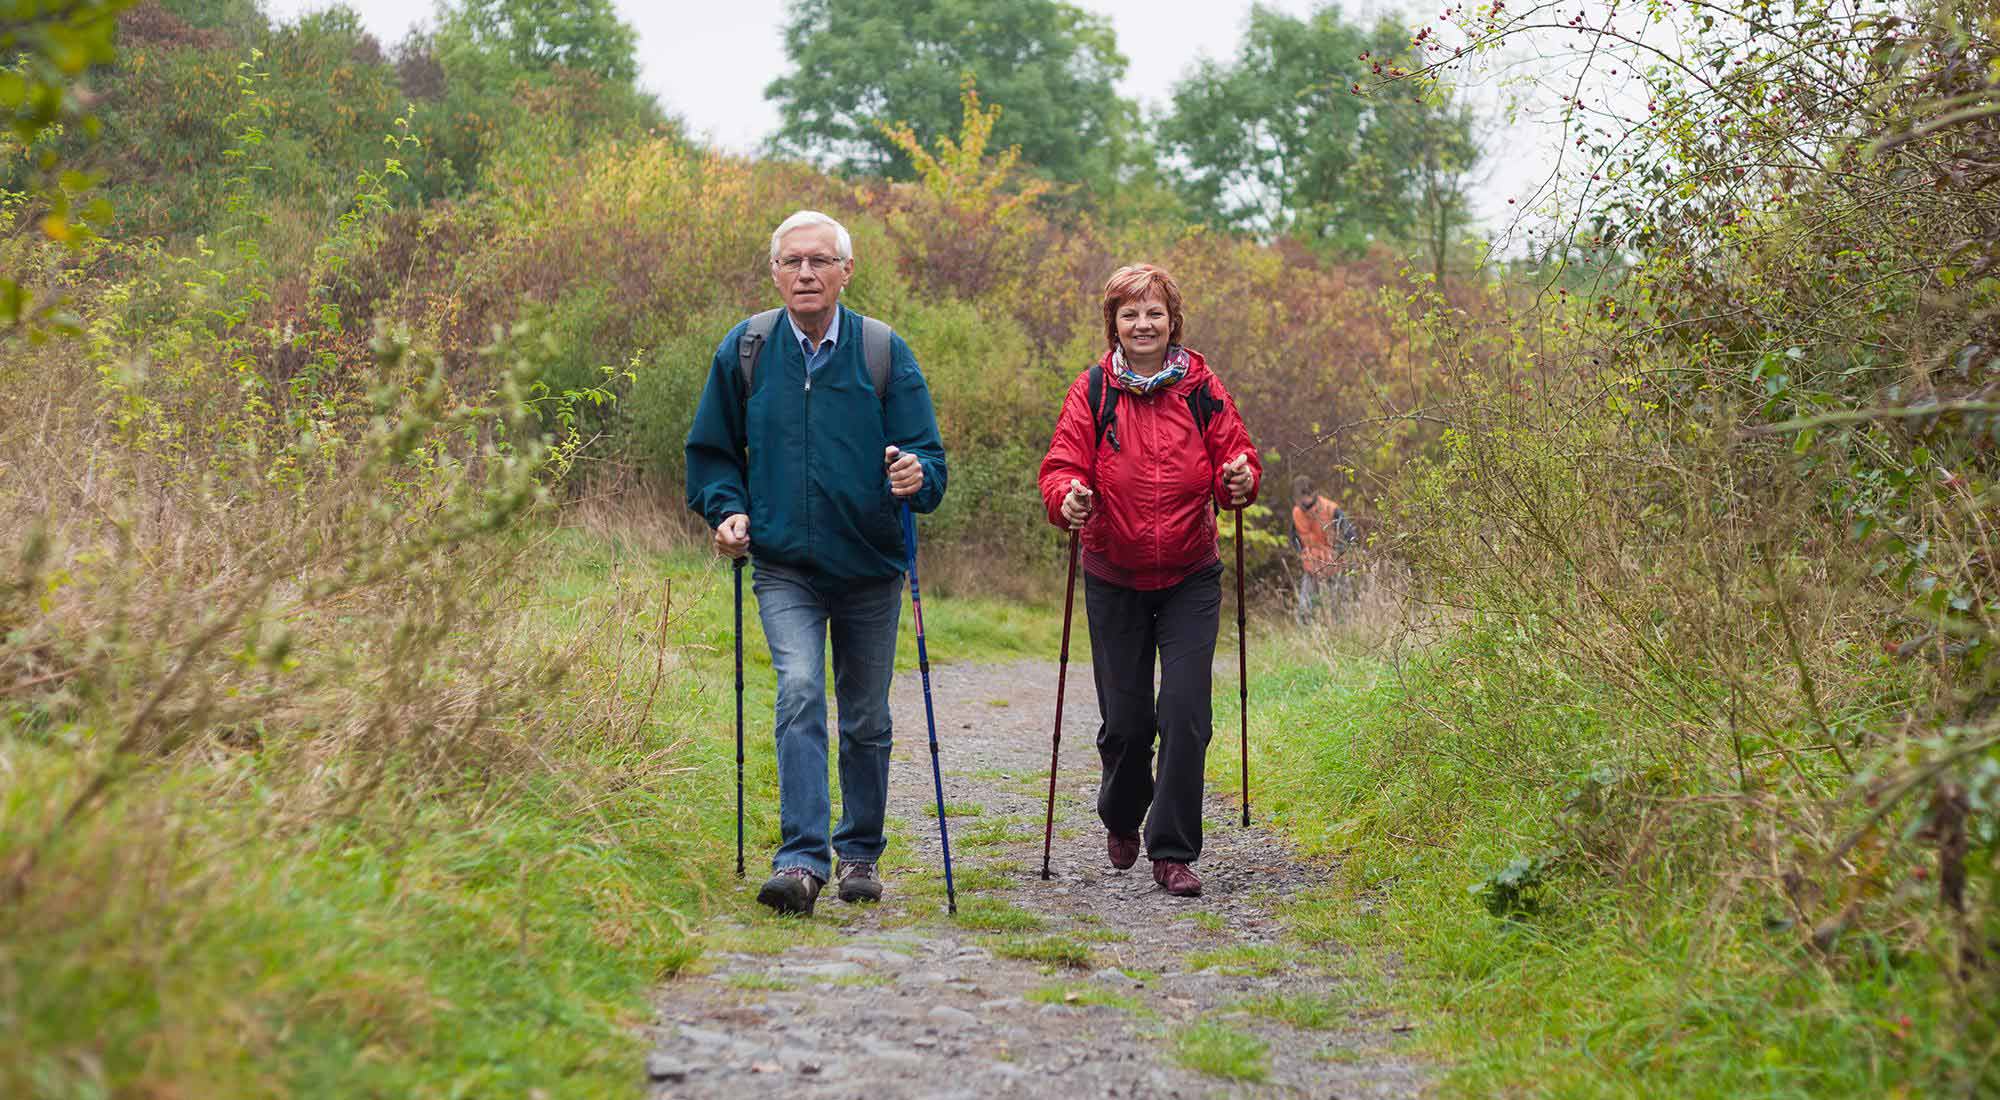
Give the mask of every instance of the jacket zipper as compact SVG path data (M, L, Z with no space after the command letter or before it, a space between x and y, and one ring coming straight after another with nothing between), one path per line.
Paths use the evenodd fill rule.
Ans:
M809 359L804 365L804 448L805 452L804 485L805 516L804 521L805 536L804 541L805 555L808 561L814 560L812 552L812 524L813 470L811 411L811 369Z

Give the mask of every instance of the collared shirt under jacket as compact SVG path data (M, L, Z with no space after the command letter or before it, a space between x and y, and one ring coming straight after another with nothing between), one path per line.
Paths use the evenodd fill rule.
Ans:
M1238 454L1247 454L1254 481L1249 500L1254 500L1262 478L1261 461L1233 400L1200 354L1189 350L1189 371L1176 384L1147 395L1121 391L1114 410L1116 444L1110 431L1098 442L1088 398L1088 370L1077 376L1067 391L1048 452L1040 468L1039 485L1050 523L1066 528L1060 509L1072 478L1093 489L1096 509L1082 531L1083 565L1094 577L1128 588L1147 591L1169 587L1218 560L1216 508L1231 508L1221 469ZM1188 403L1188 395L1204 386L1220 406L1202 432ZM1108 352L1101 362L1106 387L1116 386Z
M717 347L686 443L687 503L713 528L732 513L748 514L752 556L806 570L829 580L877 580L899 575L905 568L898 499L891 495L883 456L888 445L917 457L925 473L921 489L908 501L917 513L935 511L946 489L947 465L927 385L908 346L899 335L891 338L891 368L885 395L878 401L864 359L859 314L840 306L838 338L825 365L808 375L803 348L781 324L761 349L747 406L742 391L737 348L748 321L736 325Z

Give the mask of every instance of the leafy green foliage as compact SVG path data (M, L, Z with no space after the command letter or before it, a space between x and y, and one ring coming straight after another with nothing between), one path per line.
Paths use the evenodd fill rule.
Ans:
M1541 909L1541 892L1545 876L1553 869L1555 861L1546 855L1517 856L1500 869L1471 885L1467 891L1494 916L1502 918L1533 915Z
M0 68L0 112L8 126L0 141L0 228L8 228L25 214L34 218L37 232L48 240L74 245L87 241L110 216L110 207L99 199L78 207L96 182L89 174L65 167L61 144L49 140L73 128L86 138L97 135L100 123L85 107L80 85L85 72L113 60L116 17L132 0L68 0L55 4L11 0L0 9L0 57L10 63ZM26 324L30 335L40 339L49 324L60 331L74 330L75 322L68 314L58 315L62 297L22 285L12 263L0 268L0 339ZM24 198L7 194L14 187L29 193ZM24 210L25 198L32 198L33 206Z
M1560 198L1590 212L1554 259L1602 281L1567 281L1550 265L1544 297L1498 326L1427 314L1438 366L1455 380L1432 407L1446 424L1434 447L1383 488L1388 543L1423 581L1413 594L1428 626L1455 624L1395 672L1337 670L1301 697L1334 709L1268 767L1301 831L1343 848L1342 889L1383 904L1340 930L1392 944L1450 995L1421 995L1466 1092L1617 1090L1683 1095L1985 1092L1993 1088L1996 827L1984 812L1996 751L1991 719L1989 518L1992 454L1983 370L1994 311L1988 220L1970 166L1994 162L1995 133L1961 106L1993 100L1996 23L1953 5L1878 19L1810 4L1779 13L1711 8L1684 24L1700 73L1618 46L1598 62L1645 90L1640 97L1579 93L1559 108L1595 160L1569 173ZM1623 42L1621 14L1597 7L1552 35ZM1471 13L1494 36L1542 34L1498 6ZM1601 1067L1562 1067L1545 1054L1585 1041ZM1499 914L1533 920L1465 921L1467 889ZM1424 49L1432 66L1453 64L1454 48Z
M1253 7L1245 37L1233 62L1204 61L1174 88L1172 110L1159 124L1162 150L1189 164L1180 184L1191 205L1216 222L1271 236L1283 235L1350 252L1374 240L1446 239L1465 223L1465 177L1478 156L1467 111L1411 81L1374 83L1383 63L1407 52L1408 34L1388 19L1367 27L1347 22L1332 5L1303 20L1262 6ZM1363 96L1362 80L1374 86Z
M1019 146L1023 161L1054 180L1087 183L1106 190L1125 161L1122 150L1136 129L1136 109L1112 87L1126 69L1107 19L1056 0L807 0L794 6L785 29L785 51L794 69L771 83L765 96L778 102L783 123L777 140L784 149L827 158L843 168L906 177L916 174L905 150L878 130L878 124L908 128L921 147L956 132L961 79L971 76L988 100L1005 107L993 135L998 146Z
M436 36L440 50L452 60L468 52L497 55L518 70L544 72L560 67L589 73L611 84L630 84L637 76L636 33L620 19L608 0L463 0L457 5L444 7Z

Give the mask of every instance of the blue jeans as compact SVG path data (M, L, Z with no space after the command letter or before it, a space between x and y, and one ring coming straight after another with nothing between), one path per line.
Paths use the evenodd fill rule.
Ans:
M829 582L785 566L758 560L752 582L777 681L774 729L779 782L781 845L772 862L773 871L800 866L825 879L831 878L830 849L848 862L876 862L882 851L892 729L888 695L893 673L900 610L901 576L875 582ZM842 818L828 839L831 810L828 782L825 653L830 630L840 737L839 760Z

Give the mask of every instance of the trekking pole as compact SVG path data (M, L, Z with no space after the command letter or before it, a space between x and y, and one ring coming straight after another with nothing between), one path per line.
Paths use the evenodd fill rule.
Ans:
M735 622L736 765L736 833L737 843L736 876L742 878L745 872L744 849L744 710L743 706L744 686L743 655L743 582L744 558L735 558L734 562Z
M948 899L948 913L955 915L956 909L945 802L939 761L937 735L918 580L916 526L912 509L905 503L902 514L902 524L907 553L909 577L920 669L922 680L944 868Z
M1044 863L1040 877L1045 881L1051 878L1050 861L1053 827L1053 816L1060 741L1060 735L1071 633L1073 599L1079 553L1079 531L1072 529L1070 536L1068 554L1068 576L1066 587L1064 620L1059 662L1058 690L1056 701L1045 832Z
M1243 521L1243 509L1239 507L1235 514L1235 534L1238 632L1239 636L1239 696L1241 728L1242 823L1246 828L1251 822L1249 804L1249 767L1247 743L1247 645L1245 599Z

